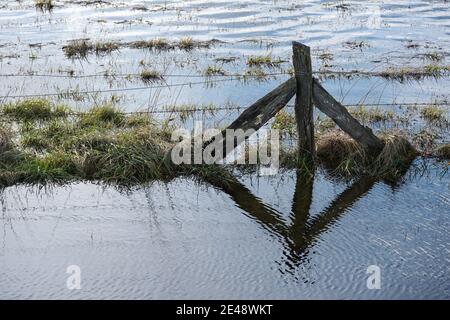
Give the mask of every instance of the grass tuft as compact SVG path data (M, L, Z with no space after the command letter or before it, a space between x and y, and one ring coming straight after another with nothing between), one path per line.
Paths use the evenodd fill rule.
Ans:
M53 105L50 101L43 99L30 99L8 104L3 106L2 111L4 115L11 117L17 120L25 121L44 120L48 120L53 118L57 118L66 117L70 113L70 109L64 105Z
M121 110L114 106L110 105L104 105L100 106L96 106L91 109L82 115L80 120L82 126L105 126L109 127L114 126L119 126L123 124L125 119L125 116Z
M272 129L276 129L279 130L282 137L291 137L296 136L297 132L297 125L296 120L294 115L283 110L281 110L275 115L274 120L272 124Z
M365 123L369 123L384 122L391 120L395 117L394 112L387 110L383 110L379 108L366 108L362 105L355 108L349 110L350 114L359 120Z
M195 43L192 37L184 37L179 40L179 47L180 49L188 51L194 49L195 45Z
M401 176L405 169L418 154L414 147L411 145L404 135L398 132L386 133L380 137L384 143L384 147L380 154L374 159L368 155L360 145L348 135L339 130L332 130L318 138L317 145L317 156L320 162L328 169L332 170L334 174L346 177L358 175L370 175L378 177L391 178L395 179L396 177Z
M43 11L51 11L54 7L53 1L51 0L34 0L35 6L38 10Z
M430 122L440 122L445 121L445 119L444 110L434 105L429 105L420 110L420 113L421 117Z
M11 134L10 130L2 127L0 127L0 156L7 151L8 151L12 148L11 135Z
M340 130L331 130L320 136L316 144L316 154L320 162L326 167L341 172L345 175L351 175L358 167L367 163L367 155L361 146L349 136Z
M82 40L75 40L71 41L65 46L63 46L63 51L67 58L71 58L72 59L76 58L81 59L86 59L89 54L90 53L95 50L95 48L94 44L89 41L85 39L80 39Z
M249 56L247 59L247 65L250 67L265 66L270 67L274 67L279 64L283 62L281 59L275 59L269 54L265 55L255 56Z
M437 149L436 154L439 158L441 158L445 159L450 160L450 144L446 144L441 146Z
M99 41L100 42L96 42L95 45L94 49L96 54L99 55L105 55L110 54L110 53L119 49L119 45L116 43L111 41L107 41L103 42Z
M165 38L155 38L157 39L147 40L140 40L132 43L131 46L133 48L138 49L159 50L157 51L169 50L174 49L174 46L168 42Z
M374 167L374 174L388 176L398 176L402 175L404 168L408 167L411 162L418 154L417 150L416 150L402 133L398 132L394 132L390 133L385 133L380 137L384 143L384 147L381 152L375 160Z
M396 80L400 82L407 80L420 80L424 78L439 78L447 74L450 70L450 66L443 66L435 64L429 64L419 68L404 67L398 68L390 68L380 73L380 76L390 80Z
M156 70L152 70L146 69L140 73L140 78L143 82L147 84L163 80L163 78L161 74L157 71Z
M204 71L204 75L208 77L210 76L219 75L226 75L226 73L223 69L223 68L216 66L208 66L206 70Z

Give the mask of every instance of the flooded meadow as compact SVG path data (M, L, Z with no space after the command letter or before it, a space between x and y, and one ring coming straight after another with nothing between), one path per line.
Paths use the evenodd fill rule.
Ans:
M442 0L392 1L185 0L19 1L0 1L0 171L0 299L450 299L450 176L449 172L450 136L450 2ZM2 128L18 133L11 141L22 151L40 157L44 149L68 142L63 126L48 136L49 125L31 121L22 114L23 123L8 117L22 101L45 101L53 106L63 106L68 126L78 125L78 115L105 104L114 107L124 115L118 128L135 120L137 132L153 122L172 127L192 128L197 120L211 127L224 128L254 102L294 75L291 41L299 41L311 48L313 76L358 120L377 134L400 132L417 150L417 156L392 178L367 174L345 176L320 165L306 176L290 166L273 175L261 175L258 170L234 170L234 179L224 184L182 176L123 184L114 179L125 172L109 172L105 181L92 174L88 179L63 179L61 171L51 171L59 180L46 183L30 181L23 166L21 179L14 179L1 164L3 151ZM285 148L295 147L297 140L293 98L265 127L278 128ZM317 137L338 127L318 109L314 114ZM67 289L67 266L80 266L82 289ZM369 266L378 266L381 273L381 289L370 289L367 282ZM35 179L47 174L41 163L32 168Z

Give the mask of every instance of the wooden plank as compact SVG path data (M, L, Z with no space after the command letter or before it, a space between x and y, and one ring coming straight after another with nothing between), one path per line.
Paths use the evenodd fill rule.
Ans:
M312 72L310 48L307 46L297 42L293 42L293 60L296 82L296 90L295 113L297 125L298 139L298 151L300 156L306 156L311 159L313 159L315 154L314 135L313 101L312 92Z
M313 79L313 100L316 107L325 114L331 118L342 130L348 134L362 146L369 155L375 156L380 153L384 146L383 142L373 133L371 129L362 125L348 112L346 108L333 98L321 85L317 79Z
M257 101L245 110L227 129L243 129L244 131L250 129L258 130L290 101L295 94L296 86L295 78L291 78Z
M235 130L242 129L244 132L250 129L257 131L259 129L264 125L292 99L296 92L296 79L293 77L283 83L253 104L244 111L243 111L239 117L230 124L227 128L222 131L222 140L217 142L223 144L223 150L222 159L226 157L229 151L233 150L227 150L226 132L228 129ZM172 148L167 151L164 161L167 162L171 158ZM204 149L215 140L212 139L203 143L203 149ZM234 148L238 147L238 141L234 140ZM192 145L194 145L194 138L192 141Z
M283 83L253 104L244 111L241 114L238 118L229 125L226 129L222 131L222 137L224 138L221 143L223 144L223 159L233 150L227 150L226 131L229 130L243 130L244 132L251 129L255 131L259 130L263 126L283 108L292 98L295 94L296 90L296 82L295 78L291 78ZM213 141L211 140L204 143L203 149ZM234 140L233 144L235 149L238 145L239 141Z

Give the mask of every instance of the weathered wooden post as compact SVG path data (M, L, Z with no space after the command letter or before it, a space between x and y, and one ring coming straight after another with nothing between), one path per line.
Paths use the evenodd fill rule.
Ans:
M312 67L310 51L309 47L297 42L293 42L293 61L295 76L283 83L247 108L242 114L225 129L218 138L214 137L202 144L202 151L214 141L222 145L223 150L221 158L225 158L240 142L235 135L227 138L227 130L242 130L244 133L249 130L257 131L264 125L296 95L295 109L298 137L298 152L300 157L307 160L306 164L310 167L314 166L315 153L314 130L313 103L321 111L333 119L338 126L364 147L367 152L374 156L378 155L384 146L382 141L374 135L371 129L362 125L338 102L323 88L317 80L312 77ZM170 158L173 148L169 148L163 162L167 162ZM193 138L190 144L194 144ZM245 134L245 139L249 138Z
M307 46L295 41L293 43L293 62L295 73L297 91L296 89L295 113L297 125L298 139L298 151L300 156L305 157L310 160L313 160L315 155L314 134L313 101L313 92L312 69L310 50L311 49Z
M375 157L381 152L384 146L383 142L373 133L371 129L362 125L348 112L346 108L333 98L333 96L326 91L320 84L317 79L313 79L313 97L315 105L318 109L328 116L345 132L361 145L368 154Z
M233 130L243 130L244 132L250 129L257 131L265 124L292 99L296 91L296 81L294 76L283 83L250 106L222 132L222 137L219 141L223 146L223 151L222 158L224 158L233 150L228 150L226 138L227 138L226 131L230 129ZM165 153L164 162L166 163L171 160L172 147ZM215 139L211 139L203 144L203 149L212 143ZM233 141L234 147L238 147L237 140Z
M227 136L226 134L227 130L242 130L245 132L250 129L256 131L260 129L265 124L292 99L295 94L295 79L292 77L267 94L243 111L240 116L229 125L226 129L222 131L222 137L221 142L223 145L223 150L222 157L225 158L234 149L227 149ZM203 148L212 143L212 139L204 143ZM231 142L235 148L239 145L236 140Z

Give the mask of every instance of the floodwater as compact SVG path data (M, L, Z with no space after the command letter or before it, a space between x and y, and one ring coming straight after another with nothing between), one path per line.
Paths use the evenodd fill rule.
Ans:
M228 189L218 189L183 179L125 190L109 186L81 183L60 187L14 186L0 190L0 298L67 299L89 298L138 299L208 298L223 299L256 298L327 298L450 299L450 178L445 163L435 165L426 160L427 170L418 170L423 164L418 160L402 180L395 183L365 179L344 183L318 171L313 181L307 181L290 171L269 177L243 176ZM105 1L101 4L85 5L83 1L57 1L52 12L37 12L31 1L2 1L0 7L0 101L11 101L14 97L46 94L81 109L114 97L126 111L157 110L168 104L205 103L247 105L286 79L288 75L273 75L262 81L216 81L202 76L208 66L219 66L229 74L248 72L247 59L250 55L269 55L284 62L275 67L261 67L265 73L284 73L290 68L291 41L298 40L312 47L313 69L383 71L390 67L418 67L430 64L448 65L450 42L450 3L446 1L266 1L260 0L224 1L161 1ZM399 83L375 77L349 79L323 79L324 86L345 104L449 101L449 77ZM211 48L157 52L126 47L105 56L90 55L85 59L67 59L62 47L72 39L111 40L122 44L159 37L176 40L185 36L204 41L218 40ZM163 83L143 84L135 75L146 69L156 70L165 75ZM69 290L66 283L70 264L81 268L81 290ZM367 268L373 265L380 267L381 289L371 291L367 286ZM211 119L215 123L227 123L238 114L227 110ZM440 140L449 141L448 127L440 130ZM428 59L430 55L439 57L438 61ZM412 126L424 126L422 120Z
M266 74L275 74L288 71L291 66L291 41L299 41L311 47L314 70L350 71L354 70L380 72L389 68L418 67L433 64L444 66L449 64L448 49L450 45L450 3L446 1L320 1L252 0L182 1L178 0L132 1L104 1L104 4L83 5L83 1L54 1L56 5L52 12L37 12L31 1L2 1L0 8L0 67L3 75L14 74L23 77L9 77L0 82L1 97L40 94L60 94L60 98L80 108L108 99L114 94L116 99L120 99L120 106L129 111L155 109L168 104L204 103L248 105L286 79L287 75L275 75L263 81L226 81L220 77L213 77L206 86L202 77L208 66L220 67L228 74L245 74L249 68L246 64L249 55L270 55L274 61L283 61L274 68L261 67ZM379 78L358 78L353 80L326 80L323 85L338 99L346 103L387 103L448 101L448 78L438 80L427 79L419 83L409 82L402 83L386 81ZM217 40L209 49L179 50L164 52L135 49L125 46L109 54L98 56L92 53L85 59L69 59L64 56L63 47L75 39L89 39L93 42L102 41L114 41L123 45L134 41L161 38L174 41L186 36L202 41ZM130 74L135 75L146 69L155 70L166 76L164 82L151 85L158 88L123 91L119 89L147 87L137 78L123 76ZM30 74L46 75L42 77L22 76ZM119 90L112 92L95 92L103 90ZM440 61L430 60L430 54ZM61 78L69 75L82 76Z
M0 251L0 298L76 299L80 298L143 299L198 299L281 298L293 299L328 298L450 299L450 203L449 176L430 169L426 176L419 176L397 184L362 179L349 184L337 183L318 172L313 182L298 176L293 172L258 179L247 177L224 191L179 179L168 184L156 183L130 192L89 184L75 184L62 188L39 189L26 187L9 187L0 194L2 207ZM67 266L77 265L81 270L81 290L67 290ZM366 269L372 265L379 266L381 274L381 289L368 290Z

